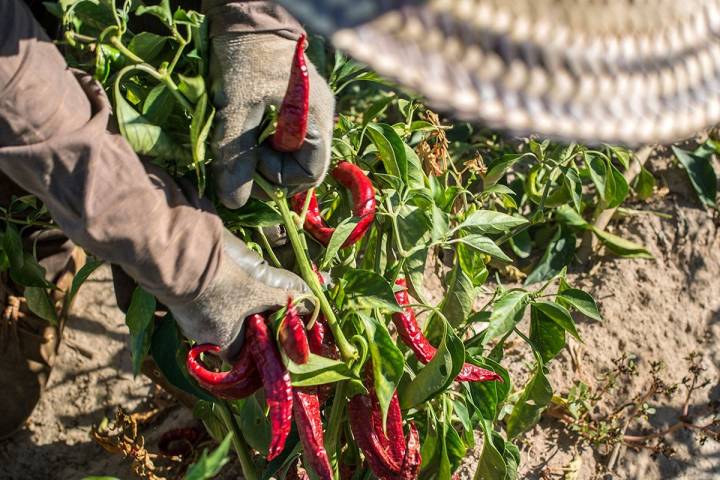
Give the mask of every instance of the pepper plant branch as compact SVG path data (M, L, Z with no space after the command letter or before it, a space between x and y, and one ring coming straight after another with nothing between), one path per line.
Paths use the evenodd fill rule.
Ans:
M258 480L259 477L250 454L250 448L245 440L229 406L225 400L218 403L221 416L228 430L232 432L232 442L238 456L244 478L247 480Z
M263 246L269 257L274 266L278 268L282 268L281 264L274 252L264 232L260 226L256 230Z
M357 358L357 351L354 346L350 344L342 331L341 327L316 275L313 270L304 247L288 204L285 192L281 189L274 187L266 180L259 175L255 175L254 180L268 196L274 200L279 209L302 276L312 291L319 300L321 309L332 332L343 359L348 364Z
M586 263L597 244L597 240L593 231L596 230L604 230L607 226L616 212L618 207L607 209L607 203L601 200L598 204L594 213L594 220L592 225L593 229L588 229L584 234L581 244L578 250L577 258L580 263ZM633 155L633 160L630 166L623 175L628 185L640 173L644 165L652 152L654 147L650 146L645 146Z

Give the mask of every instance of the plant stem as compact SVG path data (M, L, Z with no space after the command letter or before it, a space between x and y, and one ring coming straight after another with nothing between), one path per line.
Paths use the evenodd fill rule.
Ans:
M331 330L344 361L349 364L358 357L357 350L346 338L332 308L312 267L296 226L295 221L289 208L285 192L281 189L274 187L257 174L254 178L256 184L262 188L275 202L280 212L302 276L315 296L319 299L321 309Z
M263 245L263 246L267 253L271 261L275 267L282 268L282 265L273 251L271 246L264 232L261 227L257 227L257 231Z
M342 425L342 418L344 410L347 386L345 380L337 383L334 400L333 401L325 435L325 447L335 472L335 476L339 478L338 472L337 447L339 443L339 436Z
M223 401L218 404L220 408L220 414L228 430L232 432L232 442L238 456L240 462L243 475L246 480L258 480L259 477L254 464L250 455L250 448L244 439L237 423L227 402Z

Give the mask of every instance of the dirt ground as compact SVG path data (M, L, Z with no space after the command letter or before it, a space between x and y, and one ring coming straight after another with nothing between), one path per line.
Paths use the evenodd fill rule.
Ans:
M690 403L690 415L698 413L709 400L720 401L720 241L717 218L700 207L684 175L676 166L661 158L650 161L649 168L660 180L660 193L648 203L632 202L626 206L646 212L613 221L613 231L645 245L654 254L654 260L623 260L601 254L594 257L586 269L576 268L570 277L571 283L592 293L598 301L605 321L599 323L577 318L584 343L573 342L550 366L551 380L558 394L564 395L576 380L597 386L603 373L614 366L623 353L636 356L639 373L612 394L624 402L648 387L650 362L662 362L667 383L678 383L687 374L687 355L699 351L708 384L694 393ZM25 428L9 440L0 442L0 479L79 479L86 475L110 475L125 479L135 478L126 459L106 452L89 438L91 426L112 415L118 405L130 411L146 411L153 408L151 385L144 377L133 378L123 316L116 308L108 268L100 268L83 287L47 392ZM605 472L613 449L596 449L584 444L557 420L546 418L521 441L523 460L521 479L581 479L604 478L627 479L720 479L720 445L710 440L700 446L698 435L680 429L667 438L675 453L671 458L653 457L650 451L620 448L612 472ZM687 392L681 384L676 394L653 403L656 413L646 422L631 422L626 434L644 435L649 427L660 431L676 422ZM193 424L190 413L178 406L169 408L143 429L148 449L154 449L160 434L172 426ZM513 365L513 372L522 375L527 369L529 359L522 351L510 349L504 363ZM459 477L471 479L472 464L479 452L469 455ZM238 477L234 465L226 466L222 477ZM651 212L666 214L669 218L659 217Z

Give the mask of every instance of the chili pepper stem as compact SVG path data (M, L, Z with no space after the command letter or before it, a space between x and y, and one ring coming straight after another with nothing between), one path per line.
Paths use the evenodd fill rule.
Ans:
M302 277L319 300L321 309L332 332L343 360L348 364L357 358L358 353L354 346L348 342L329 302L323 291L317 276L313 270L299 235L284 191L273 187L262 177L255 175L254 180L275 202L279 209L285 225L287 233L298 263Z
M243 475L246 480L258 480L259 476L256 470L255 465L252 460L250 453L250 447L246 442L227 402L223 401L218 403L221 416L228 430L232 432L232 442L238 456L240 462Z

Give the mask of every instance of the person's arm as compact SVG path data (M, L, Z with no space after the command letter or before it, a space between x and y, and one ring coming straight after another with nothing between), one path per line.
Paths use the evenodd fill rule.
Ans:
M306 288L303 282L292 273L268 267L261 259L230 234L224 233L222 224L208 203L183 192L166 173L143 164L121 136L107 131L111 110L102 88L88 76L78 76L67 67L62 57L20 0L0 0L0 169L16 183L42 200L54 219L71 239L97 256L120 266L144 288L170 307L185 333L199 341L215 343L232 350L236 346L245 316L286 303L288 296Z

